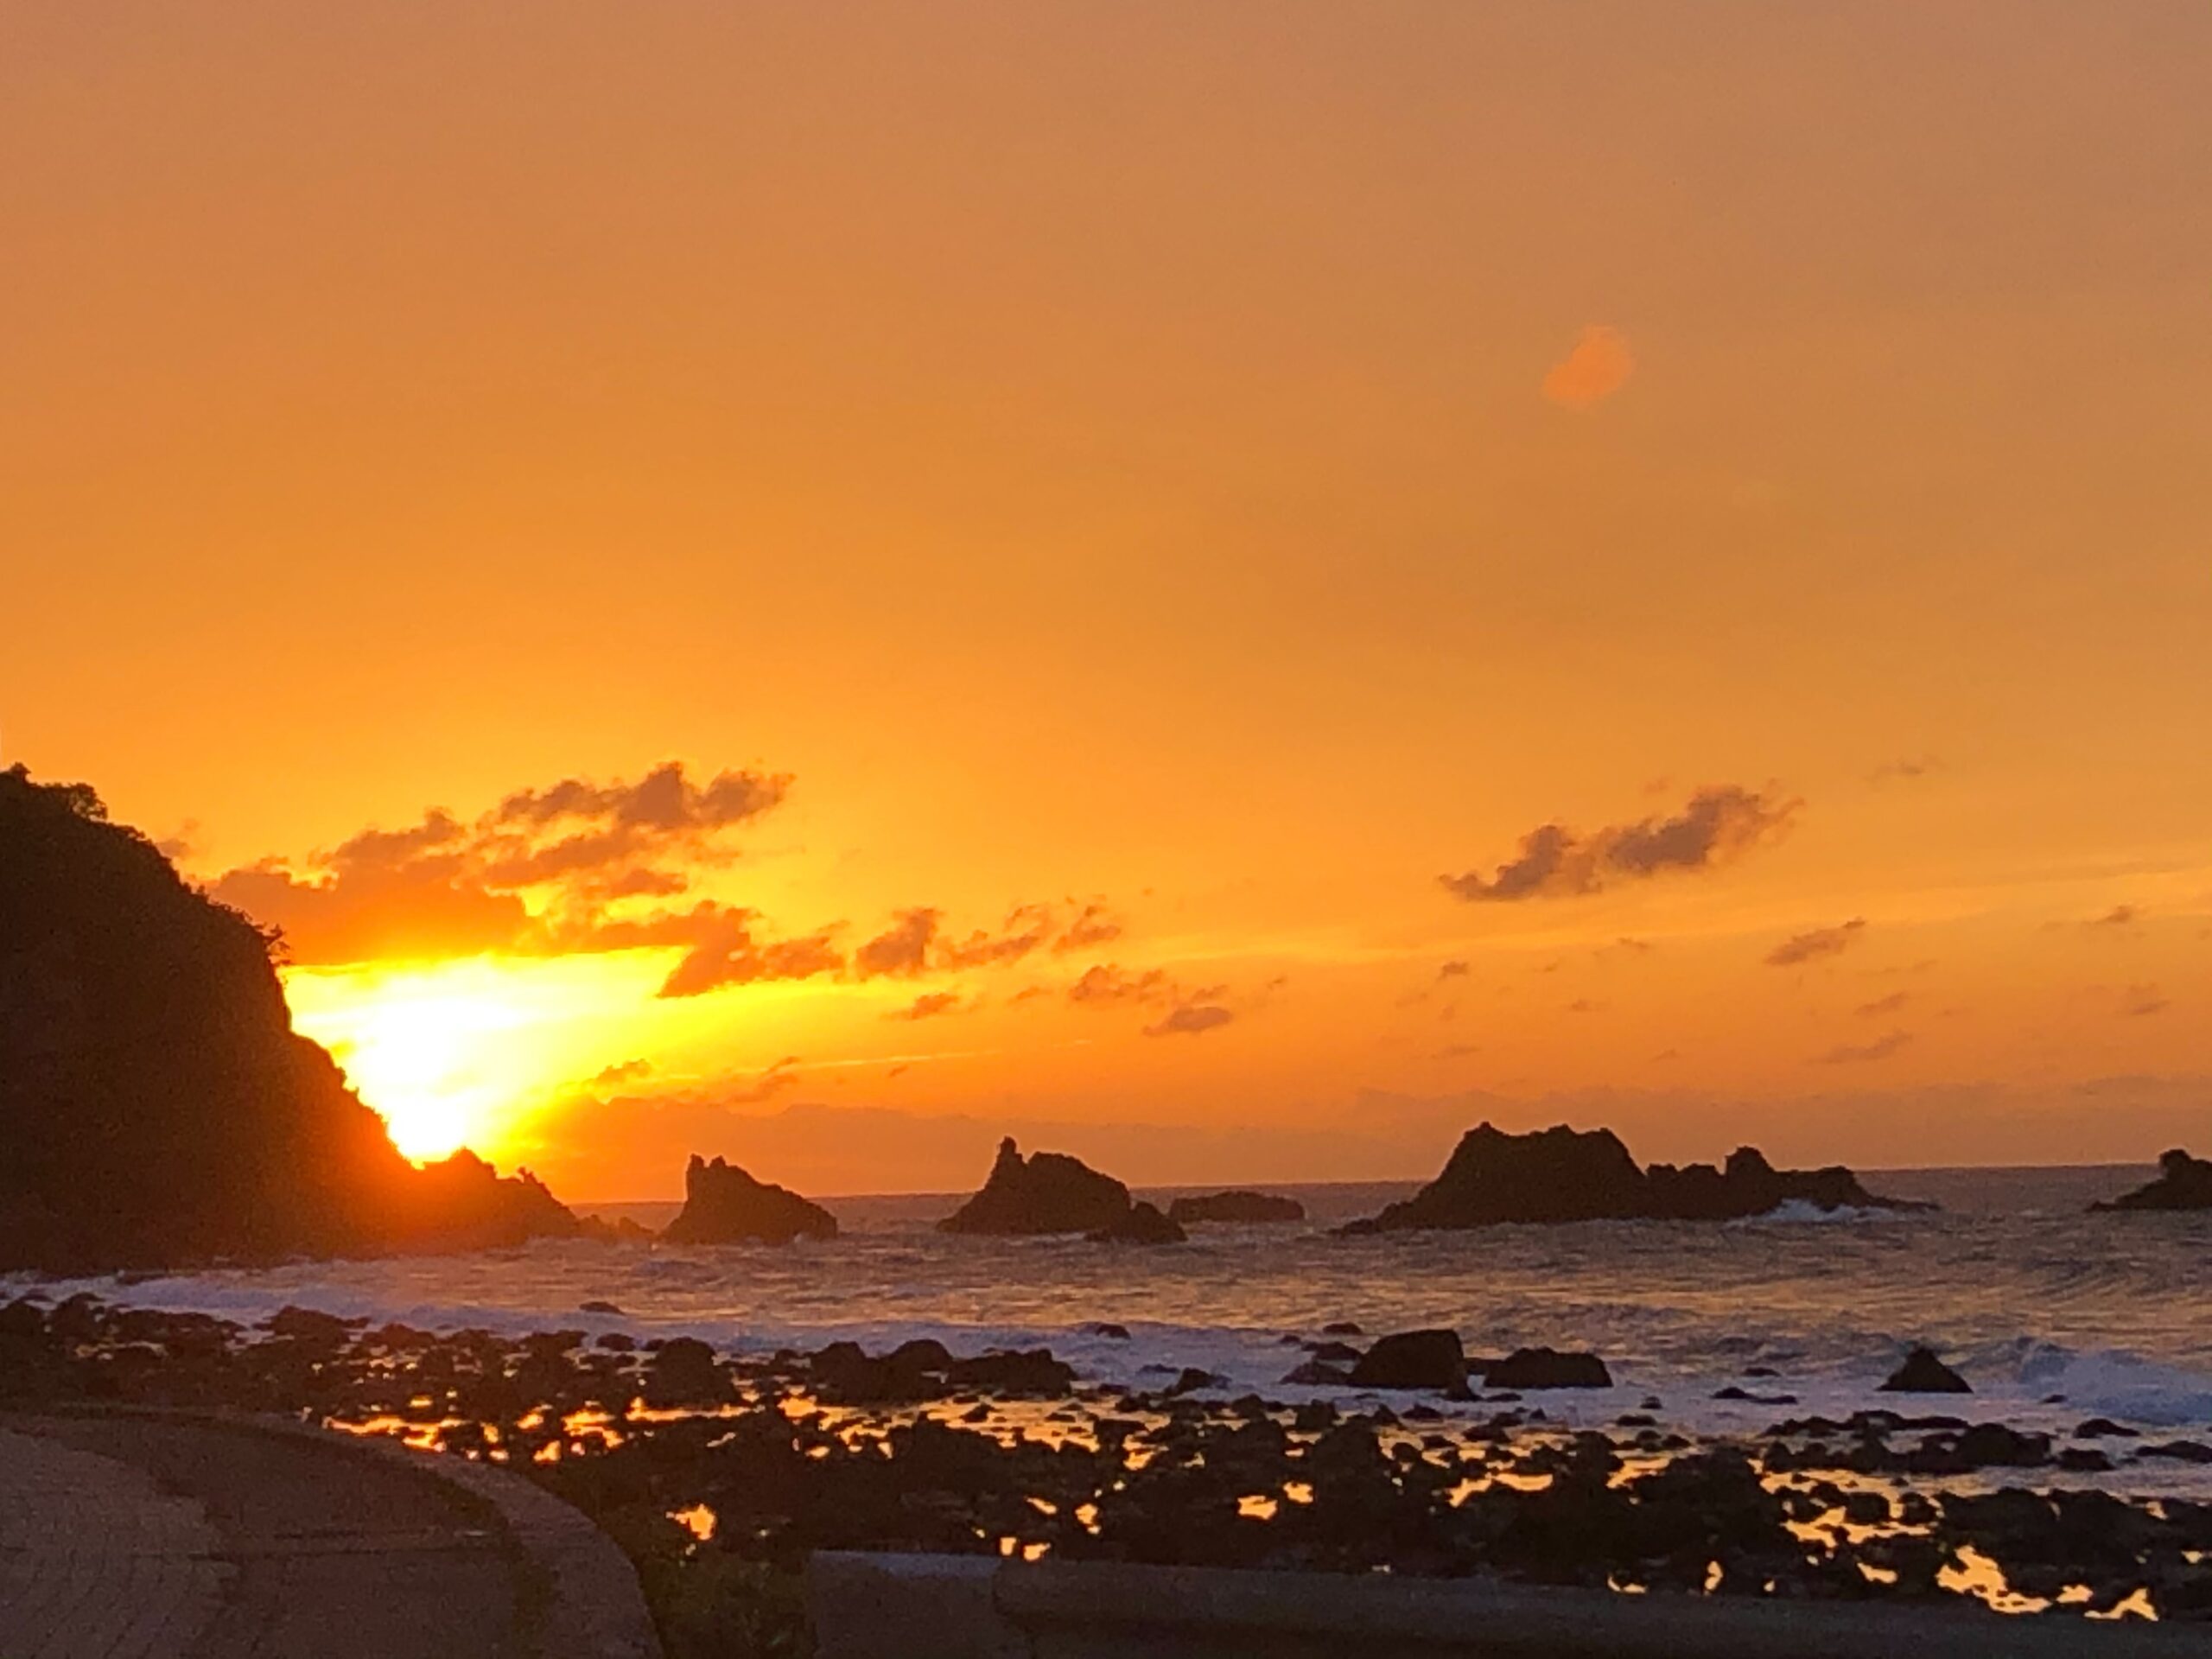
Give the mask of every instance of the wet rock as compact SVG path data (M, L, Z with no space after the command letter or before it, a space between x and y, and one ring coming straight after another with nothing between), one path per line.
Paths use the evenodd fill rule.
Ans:
M986 1184L952 1216L938 1224L939 1230L952 1233L996 1235L1035 1235L1093 1231L1112 1227L1131 1210L1131 1199L1125 1185L1065 1154L1045 1152L1024 1159L1012 1136L1002 1141Z
M1177 1396L1217 1386L1222 1380L1206 1370L1198 1368L1184 1368L1164 1391L1169 1397Z
M579 1312L590 1314L626 1317L624 1310L612 1301L601 1300L586 1300L579 1305Z
M1612 1387L1612 1379L1604 1361L1593 1353L1562 1352L1544 1347L1518 1350L1485 1370L1484 1382L1488 1388L1522 1390L1555 1389L1599 1389Z
M1082 1326L1083 1333L1102 1338L1123 1341L1131 1340L1131 1333L1126 1325L1118 1323L1104 1321L1094 1321Z
M1182 1227L1148 1202L1138 1201L1105 1226L1090 1230L1086 1236L1092 1243L1116 1243L1144 1245L1162 1245L1185 1243L1188 1236Z
M1342 1365L1309 1359L1294 1368L1281 1379L1285 1384L1301 1386L1333 1386L1349 1383L1351 1373Z
M645 1373L644 1391L649 1402L660 1407L720 1405L734 1396L730 1382L717 1363L713 1350L705 1342L685 1336L666 1340L652 1356Z
M1943 1363L1930 1349L1922 1346L1913 1348L1901 1364L1881 1386L1881 1391L1897 1393L1968 1393L1973 1389L1964 1378Z
M1322 1363L1350 1365L1357 1363L1362 1357L1362 1351L1346 1343L1333 1341L1305 1344L1310 1358Z
M954 1361L948 1373L948 1381L956 1387L971 1388L1007 1395L1055 1396L1068 1393L1075 1378L1072 1368L1054 1357L1047 1349L1033 1351L998 1352Z
M2196 1465L2212 1464L2212 1446L2196 1440L2178 1440L2164 1443L2142 1446L2135 1453L2137 1459L2162 1459Z
M1424 1389L1458 1390L1465 1388L1466 1371L1465 1351L1456 1330L1427 1329L1387 1335L1377 1339L1353 1366L1348 1380L1355 1387L1399 1389Z
M837 1235L837 1222L827 1210L781 1186L759 1181L747 1172L717 1156L710 1163L694 1153L685 1172L686 1200L683 1209L662 1235L669 1242L680 1244L714 1244L740 1243L788 1243L798 1237L831 1238Z
M2198 1160L2178 1147L2164 1153L2159 1160L2160 1175L2156 1180L2111 1201L2093 1204L2092 1212L2196 1210L2212 1208L2212 1160Z
M1172 1202L1167 1213L1170 1218L1181 1224L1255 1224L1298 1223L1306 1218L1304 1205L1295 1199L1244 1190L1236 1190L1195 1197L1178 1198Z
M2101 1438L2139 1438L2139 1432L2101 1417L2085 1421L2074 1430L2074 1436L2078 1439L2091 1440Z
M1346 1320L1329 1322L1322 1326L1320 1334L1325 1337L1360 1337L1365 1335L1363 1327L1356 1322Z

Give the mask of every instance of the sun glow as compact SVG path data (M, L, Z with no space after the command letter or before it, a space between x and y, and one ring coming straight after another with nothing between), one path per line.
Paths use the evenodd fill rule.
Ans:
M329 1047L364 1100L381 1114L398 1149L418 1162L445 1156L461 1146L500 1162L508 1140L541 1102L607 1064L637 1005L639 966L604 957L526 962L481 958L402 969L291 970L284 982L298 1030Z

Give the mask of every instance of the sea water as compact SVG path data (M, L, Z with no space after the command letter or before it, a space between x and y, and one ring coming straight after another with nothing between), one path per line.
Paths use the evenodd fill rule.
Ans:
M44 1284L54 1297L81 1288L118 1303L259 1319L289 1303L429 1328L697 1335L734 1354L811 1348L843 1337L873 1348L933 1336L957 1351L1046 1345L1090 1380L1141 1389L1191 1366L1215 1374L1222 1389L1293 1401L1353 1393L1281 1383L1325 1325L1350 1320L1370 1336L1428 1325L1456 1328L1473 1355L1537 1345L1597 1351L1612 1369L1614 1389L1532 1396L1556 1421L1602 1425L1630 1410L1699 1434L1755 1434L1781 1417L1878 1407L1953 1413L2063 1433L2100 1415L2168 1440L2212 1427L2212 1214L2088 1214L2087 1205L2148 1179L2149 1169L2109 1168L1867 1172L1872 1191L1941 1204L1937 1212L1807 1212L1731 1224L1616 1222L1338 1238L1330 1229L1412 1191L1412 1185L1277 1186L1308 1207L1304 1225L1198 1227L1181 1247L1094 1245L1079 1238L985 1239L936 1233L957 1195L831 1199L842 1236L785 1247L673 1248L546 1242L512 1251ZM1973 1396L1893 1396L1876 1391L1908 1344L1930 1344L1972 1381ZM2106 1484L2181 1493L2212 1486L2204 1471L2163 1461L2131 1465ZM674 1212L663 1206L609 1206L651 1222ZM1713 1398L1730 1385L1786 1405ZM582 1313L587 1300L616 1304L620 1315ZM1127 1327L1126 1340L1090 1329L1103 1322Z

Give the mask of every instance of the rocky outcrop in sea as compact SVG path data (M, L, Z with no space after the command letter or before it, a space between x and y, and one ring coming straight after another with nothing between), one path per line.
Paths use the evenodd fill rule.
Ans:
M2159 1160L2159 1178L2113 1200L2092 1205L2091 1211L2177 1211L2212 1209L2212 1161L2197 1159L2179 1148L2166 1151Z
M1305 1205L1294 1198L1242 1189L1173 1199L1166 1213L1171 1219L1181 1224L1256 1224L1299 1223L1306 1219Z
M949 1233L1010 1235L1109 1232L1125 1224L1133 1203L1126 1185L1066 1154L1042 1151L1025 1158L1012 1136L1002 1141L985 1185L951 1216L938 1224L939 1230Z
M788 1243L798 1237L832 1238L839 1226L832 1212L781 1185L761 1182L741 1167L730 1165L719 1154L710 1163L695 1153L686 1166L684 1206L661 1235L670 1243L710 1244L741 1243Z

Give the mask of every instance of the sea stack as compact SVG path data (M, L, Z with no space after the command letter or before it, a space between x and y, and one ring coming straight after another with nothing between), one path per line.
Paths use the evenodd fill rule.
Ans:
M798 1237L833 1238L839 1226L830 1211L780 1185L765 1183L718 1155L710 1163L694 1153L685 1170L685 1206L662 1235L670 1243L686 1244L747 1243L787 1243Z
M1559 1223L1601 1219L1727 1220L1760 1216L1794 1201L1827 1211L1845 1207L1923 1208L1867 1193L1850 1171L1838 1166L1815 1171L1777 1171L1756 1148L1739 1148L1721 1169L1707 1165L1638 1166L1620 1139L1608 1129L1579 1132L1563 1125L1526 1134L1507 1134L1485 1122L1465 1135L1439 1176L1415 1195L1347 1230L1353 1232L1467 1228L1506 1223Z
M1124 1225L1133 1205L1127 1186L1069 1155L1043 1151L1025 1158L1010 1135L1002 1141L985 1185L952 1215L938 1224L939 1231L966 1234L1010 1235L1111 1232Z
M2159 1178L2113 1200L2093 1204L2091 1212L2204 1210L2212 1208L2212 1161L2195 1158L2185 1150L2176 1148L2164 1153L2159 1160Z
M1194 1197L1173 1198L1166 1213L1178 1224L1283 1224L1301 1222L1306 1217L1304 1205L1296 1199L1247 1190L1235 1190Z

